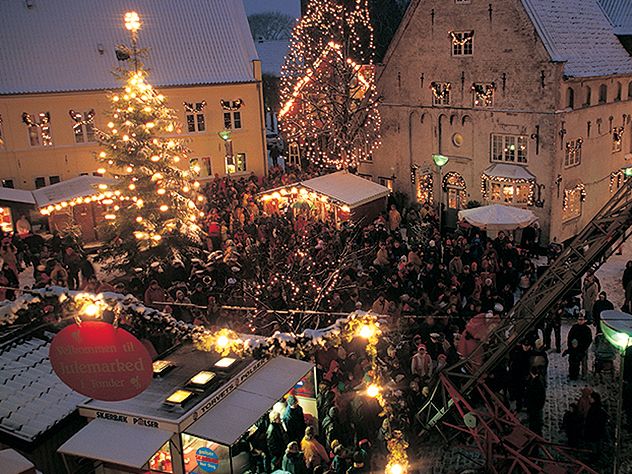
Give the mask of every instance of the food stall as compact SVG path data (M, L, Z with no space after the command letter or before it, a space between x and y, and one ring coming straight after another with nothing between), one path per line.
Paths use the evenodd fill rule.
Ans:
M315 391L305 390L306 385L314 387L314 364L280 356L267 360L258 360L231 355L222 357L213 353L201 352L189 344L154 362L154 379L149 388L134 398L118 402L91 400L79 407L80 414L92 421L59 448L60 454L94 461L95 472L102 474L143 473L196 474L210 472L221 474L237 474L246 471L251 458L240 442L254 425L288 394L295 393L307 416L316 416Z
M257 196L263 204L265 214L272 214L284 211L292 211L294 215L324 221L333 221L338 225L343 222L350 220L356 222L361 220L370 221L386 210L386 203L390 190L386 187L346 171L341 171L325 175L262 192Z
M29 216L30 212L35 206L35 199L30 191L10 188L0 187L0 230L7 233L15 231L15 222L23 215Z

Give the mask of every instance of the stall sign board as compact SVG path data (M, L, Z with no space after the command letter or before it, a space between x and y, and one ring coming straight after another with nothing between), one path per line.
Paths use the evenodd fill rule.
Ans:
M217 470L219 463L219 459L218 455L214 451L209 448L205 447L200 447L196 452L196 461L200 469L205 472L213 472Z
M141 393L149 386L153 378L152 362L147 350L137 338L122 328L116 328L106 322L86 321L80 325L74 324L65 328L56 335L51 344L49 354L51 364L55 372L63 382L78 393L97 400L110 401L119 401L132 398Z

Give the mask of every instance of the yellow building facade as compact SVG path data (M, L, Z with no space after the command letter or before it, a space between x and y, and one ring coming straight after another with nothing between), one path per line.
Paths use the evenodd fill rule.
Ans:
M119 57L120 44L130 43L121 21L126 7L120 2L50 0L30 8L22 2L4 6L0 12L0 34L9 40L4 49L12 50L11 54L0 54L0 121L0 178L3 186L31 190L86 174L94 174L103 165L96 160L99 150L94 128L107 129L109 107L108 92L116 90L118 84L111 72L116 67L129 68L130 64ZM173 136L184 140L190 150L188 166L197 170L201 181L215 175L224 176L265 175L267 167L261 69L241 0L159 2L136 0L134 4L143 22L139 35L139 46L148 50L146 57L150 83L167 98L167 105L176 111L180 127ZM42 24L48 25L46 39L35 34ZM24 42L23 37L32 37L33 41ZM107 177L116 170L106 170Z

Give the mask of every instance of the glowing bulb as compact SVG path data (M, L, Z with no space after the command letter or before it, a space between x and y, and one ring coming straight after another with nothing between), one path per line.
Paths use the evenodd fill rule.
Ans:
M158 155L154 155L150 157L150 160L153 162L157 162L161 159L160 158Z
M139 231L135 231L137 232L134 232L134 236L138 239L142 239L144 235L144 233Z
M162 195L164 195L166 192L167 191L163 188L159 188L157 191L157 194Z
M135 220L139 223L143 221L143 218L141 216L137 216Z
M227 336L223 335L222 335L218 337L216 342L216 346L220 348L226 348L229 344L230 341L229 340Z
M132 183L132 185L131 183L128 187L129 190L134 190L136 187L136 185Z
M163 204L159 208L160 211L165 212L170 208L168 206Z
M110 122L107 124L108 128L114 128L114 123L112 122Z
M131 12L126 12L124 18L125 28L133 33L135 33L139 29L141 25L140 20L138 13L134 11L129 11Z
M189 192L190 188L189 187L185 185L182 189L185 193Z
M129 165L126 169L126 172L131 173L133 170L134 169L130 166Z
M98 170L97 168L97 173L102 175L106 173L106 170L103 168L99 168Z
M99 155L101 159L102 158L105 158L107 156L106 152L102 151L101 151Z
M151 122L149 122L146 124L146 128L150 129L154 127L155 127L155 123Z
M99 312L99 306L94 303L90 303L82 308L82 314L89 317L93 317L97 315Z
M117 96L113 96L112 98L113 102L117 102L119 101L119 97Z
M168 132L173 132L174 130L174 125L171 123L167 125L166 130Z
M374 336L375 332L374 328L370 325L369 324L365 324L363 325L362 325L359 332L359 336L365 339L368 339Z
M367 395L372 398L374 398L378 396L380 392L380 388L376 384L372 384L367 387Z
M122 141L129 141L130 137L128 135L124 135L122 139L124 140Z
M173 159L174 162L178 163L180 161L180 157L178 156L174 156Z
M156 241L160 241L162 237L158 234L156 234L151 237L152 239L152 240Z
M113 214L107 214L104 216L106 220L113 220L117 217Z

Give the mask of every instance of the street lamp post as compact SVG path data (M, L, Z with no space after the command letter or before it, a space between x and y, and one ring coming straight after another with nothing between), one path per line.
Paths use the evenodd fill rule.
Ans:
M439 178L438 183L439 187L438 200L438 213L439 229L440 235L442 230L442 195L443 191L442 186L442 170L444 166L448 163L449 159L448 157L440 154L432 154L433 161L438 169Z
M615 449L613 465L613 474L619 474L620 470L621 436L621 423L623 412L624 367L626 350L632 346L632 315L624 312L613 310L606 310L601 313L601 321L600 325L603 333L607 340L619 351L620 357L619 381L615 433Z

